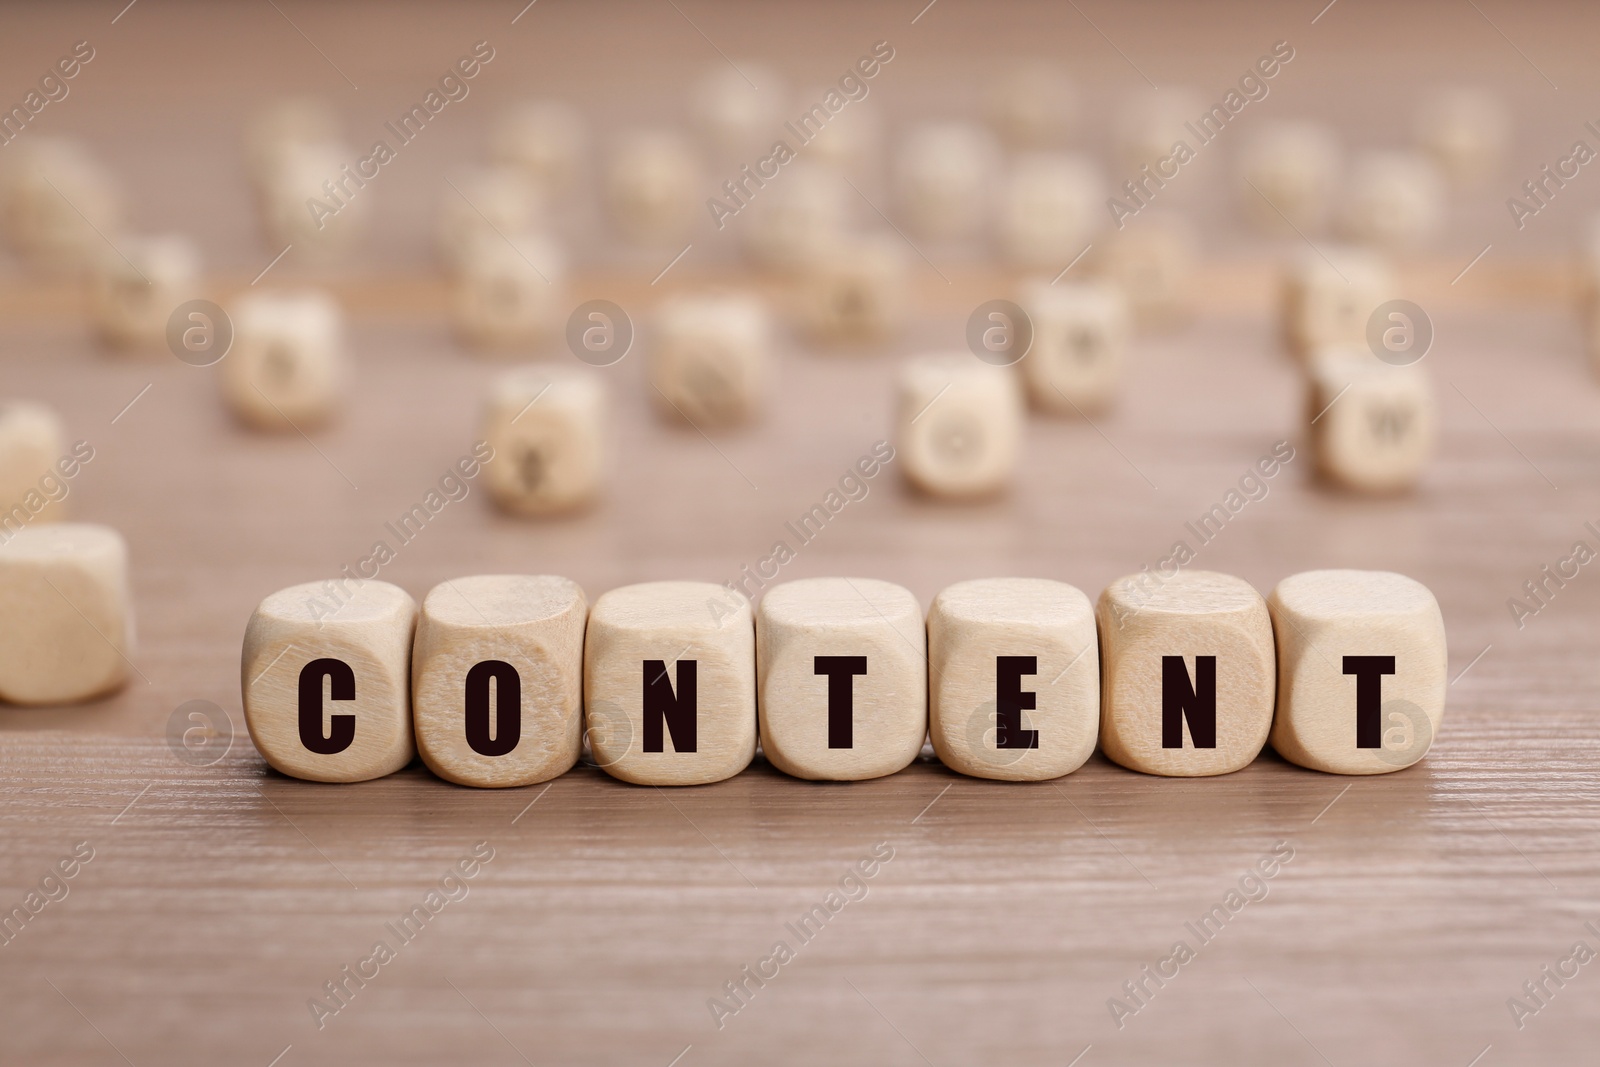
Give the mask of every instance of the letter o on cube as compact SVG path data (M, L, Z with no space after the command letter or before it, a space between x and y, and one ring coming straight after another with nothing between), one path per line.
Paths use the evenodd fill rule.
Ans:
M292 586L264 598L247 624L241 664L242 707L253 742L269 764L284 774L313 781L356 782L381 777L404 768L414 755L409 669L418 606L402 589L384 582L343 580Z

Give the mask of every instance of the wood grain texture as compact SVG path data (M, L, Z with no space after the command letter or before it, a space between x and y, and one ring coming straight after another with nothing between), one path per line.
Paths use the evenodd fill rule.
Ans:
M47 400L97 453L70 484L74 516L119 527L129 541L140 640L128 689L84 708L0 710L0 921L84 842L94 855L0 952L0 1063L183 1063L672 1063L792 1062L1122 1064L1169 1062L1504 1065L1584 1062L1600 1019L1600 979L1588 966L1518 1031L1505 1002L1600 921L1600 675L1593 666L1600 583L1586 566L1517 626L1505 603L1600 521L1600 396L1585 360L1564 242L1600 190L1587 173L1521 233L1507 224L1503 199L1582 130L1599 12L1561 5L1483 6L1516 49L1466 5L1438 3L1315 9L1261 4L1078 6L1153 80L1218 92L1279 36L1302 49L1264 107L1334 121L1352 141L1402 143L1413 88L1478 75L1506 91L1519 115L1510 174L1461 202L1440 250L1400 265L1404 285L1435 319L1440 447L1413 495L1367 500L1311 480L1297 368L1278 348L1276 262L1292 250L1233 233L1227 158L1198 159L1172 198L1206 228L1198 316L1181 330L1132 340L1118 406L1095 420L1029 418L1014 491L980 504L940 504L907 491L893 462L782 571L786 578L858 573L906 585L924 604L952 581L1011 574L1069 581L1093 597L1112 579L1158 561L1281 438L1297 451L1269 488L1197 551L1197 566L1241 575L1262 592L1295 571L1327 567L1395 570L1424 582L1440 600L1452 654L1445 725L1429 758L1406 771L1351 781L1293 767L1268 752L1238 774L1203 780L1150 779L1099 757L1057 783L980 782L925 762L872 782L801 783L760 763L722 783L670 791L629 786L588 767L527 790L477 791L444 784L418 766L363 785L313 785L272 774L248 743L237 699L243 626L263 595L352 565L469 450L493 366L455 350L446 287L429 267L443 173L481 156L488 115L520 95L561 90L607 124L719 58L669 4L536 5L511 29L517 6L283 8L362 87L358 94L271 7L140 3L127 12L41 4L7 8L0 60L18 75L4 100L86 33L101 55L39 123L86 135L128 185L141 226L192 231L221 292L240 290L278 253L256 237L238 130L263 97L286 89L329 93L360 135L419 93L472 41L489 34L503 53L456 115L385 173L361 270L330 278L349 315L354 391L335 423L313 437L248 434L221 407L214 370L96 352L74 288L0 275L0 350L6 395ZM382 573L414 595L465 573L561 573L596 596L631 581L736 578L892 427L895 356L959 346L967 314L1017 281L928 248L948 282L909 253L916 317L885 357L822 354L779 332L772 408L761 422L713 440L659 418L637 358L608 369L615 465L596 508L536 525L499 514L476 479ZM1090 149L1138 75L1069 5L936 5L911 26L918 5L727 6L679 4L730 56L782 54L796 83L825 82L878 38L900 51L874 92L886 126L967 106L965 77L1054 43L1090 94ZM642 317L666 288L730 276L736 243L708 241L651 288L668 258L592 255L573 274L574 298L608 297ZM306 1004L451 875L450 900L320 1031ZM235 737L218 762L203 749L168 744L174 709L197 698L225 708ZM1295 855L1208 945L1188 932L1283 840ZM1106 1004L1184 938L1197 955L1119 1030ZM808 943L788 931L881 843L893 854ZM706 1004L786 939L796 955L718 1029ZM456 873L480 840L495 851L470 880ZM315 279L291 254L267 278Z

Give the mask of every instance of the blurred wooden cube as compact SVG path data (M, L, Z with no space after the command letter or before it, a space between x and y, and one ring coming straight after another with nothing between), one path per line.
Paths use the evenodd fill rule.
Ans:
M497 119L490 132L488 154L491 162L513 165L551 194L557 195L571 188L582 168L588 145L587 127L578 110L563 101L547 99L532 99L514 106Z
M358 782L385 776L406 767L415 753L410 695L410 664L417 607L410 595L390 583L345 578L288 587L264 598L248 622L242 649L241 682L244 715L254 744L271 767L292 777L321 782Z
M1063 269L1083 251L1104 218L1105 182L1099 168L1083 155L1071 153L1033 153L1022 154L1015 159L1002 192L999 225L1001 247L1006 257L1018 266Z
M58 414L48 406L37 402L11 401L0 404L0 542L13 536L31 523L60 521L67 515L67 486L60 476L69 468L57 464L72 464L71 469L76 472L74 457L68 456L65 427Z
M544 192L521 169L507 165L473 168L451 179L442 195L437 240L440 257L447 269L453 272L462 270L480 242L491 239L501 242L539 230L547 222Z
M16 252L34 269L63 274L79 272L89 268L97 255L119 239L123 212L122 198L112 177L80 141L72 138L30 135L9 148L0 168L0 228Z
M1342 159L1338 138L1327 125L1308 121L1282 121L1262 124L1242 149L1239 167L1242 184L1240 194L1247 216L1260 231L1277 235L1314 234L1320 232L1330 219L1339 182Z
M1024 60L1008 67L990 82L987 104L990 123L1004 143L1010 148L1028 150L1054 147L1064 140L1076 115L1078 94L1064 66L1048 60Z
M803 264L798 286L800 315L805 330L814 338L825 343L882 342L901 332L908 313L909 287L907 254L899 235L881 231L858 237L844 237L828 243Z
M1113 121L1113 138L1117 160L1126 171L1136 172L1146 165L1154 168L1158 161L1171 156L1175 142L1182 141L1195 148L1197 137L1186 128L1187 123L1201 121L1207 110L1194 90L1186 88L1141 88L1125 95ZM1183 183L1175 183L1171 189L1163 191L1163 195L1182 196Z
M896 447L905 476L922 491L942 497L973 497L995 493L1008 485L1014 474L1020 448L1023 417L1022 393L1012 368L993 366L963 352L912 358L901 368L898 393Z
M0 700L19 705L50 705L83 702L122 687L128 675L135 637L126 544L119 532L105 526L76 523L33 524L0 538Z
M1419 582L1396 573L1352 570L1324 570L1298 573L1280 582L1268 598L1276 639L1278 670L1277 709L1270 738L1275 750L1291 763L1337 774L1379 774L1401 769L1422 760L1441 727L1447 688L1447 649L1444 622L1434 595Z
M1114 581L1100 596L1097 613L1102 665L1101 746L1107 756L1120 765L1148 774L1189 777L1231 773L1250 764L1262 750L1273 722L1276 664L1272 623L1261 595L1244 580L1216 572L1178 570L1170 577L1149 570Z
M1040 280L1024 289L1021 305L1032 321L1032 346L1019 365L1033 406L1042 410L1060 413L1082 413L1103 410L1114 401L1131 328L1131 318L1127 300L1120 287L1102 282L1049 284Z
M1511 139L1512 114L1503 97L1488 89L1446 85L1427 92L1418 107L1415 126L1418 141L1452 184L1463 187L1475 186L1494 174L1502 164Z
M756 621L760 723L763 752L777 769L799 778L846 781L880 777L903 769L916 758L926 738L928 725L926 639L922 610L914 595L896 584L865 578L812 578L782 583L765 592Z
M231 411L245 424L258 429L281 431L303 430L329 420L336 411L347 373L342 314L332 297L321 291L283 292L255 292L241 298L232 311L233 345L219 365L222 393Z
M1365 346L1368 321L1378 306L1395 297L1395 284L1388 263L1375 252L1347 247L1326 247L1319 251L1308 249L1295 260L1284 277L1284 336L1289 349L1304 360L1314 351L1333 346Z
M90 280L90 308L95 330L104 343L115 348L164 348L168 319L179 305L198 296L200 255L192 241L178 234L154 237L122 240L115 251L108 247L95 257L95 268Z
M767 187L756 192L734 221L727 221L726 226L740 228L746 248L753 259L764 267L785 272L799 269L839 243L848 233L850 217L850 198L855 195L835 167L798 160L788 165Z
M903 213L905 228L922 237L938 240L972 238L990 218L1000 155L989 132L968 122L925 122L913 127L895 157L894 175L897 200Z
M600 493L604 464L607 396L596 373L581 369L531 367L518 368L499 376L492 385L483 417L481 435L494 451L493 459L484 465L484 478L491 496L501 508L513 514L546 515L575 510L592 502Z
M585 700L591 750L596 764L623 781L653 785L698 785L724 780L750 765L757 743L755 637L749 601L723 587L707 582L661 581L620 587L601 595L590 613L584 655Z
M1312 358L1306 413L1314 460L1319 473L1341 487L1372 493L1388 493L1409 489L1417 483L1434 449L1437 434L1435 408L1429 376L1421 363L1397 366L1380 361L1365 349L1329 349Z
M566 322L565 254L557 243L543 235L531 233L504 234L480 231L466 244L453 287L452 320L456 334L463 343L481 352L521 353L545 349L560 338Z
M1351 239L1383 249L1396 250L1415 248L1436 237L1444 223L1447 189L1436 165L1427 156L1416 152L1369 152L1357 158L1352 168L1343 214L1344 230Z
M682 135L668 129L636 130L621 138L606 166L605 190L613 221L619 233L630 241L649 244L680 241L686 237L703 205L701 165L691 145Z
M582 749L583 645L589 605L581 587L568 579L554 576L482 575L449 579L430 590L421 607L411 658L412 702L417 749L431 771L450 782L475 787L513 787L543 782L574 767Z
M772 356L771 328L766 308L758 297L741 294L680 296L664 303L658 314L655 341L649 352L649 375L656 399L666 413L687 420L697 427L733 425L751 419L760 408L766 394Z
M1192 222L1180 215L1148 207L1119 231L1102 235L1088 261L1096 274L1115 283L1128 298L1134 321L1141 327L1168 328L1182 321L1191 310L1193 281L1199 258L1199 239Z
M347 145L335 143L292 143L284 146L258 181L257 196L263 235L274 254L290 246L295 260L323 264L345 257L364 235L368 226L374 198L381 195L366 187L372 181L359 175L360 153Z
M1094 608L1086 596L1070 584L1035 578L994 578L959 582L938 593L927 618L930 693L929 734L941 762L960 773L998 780L1039 781L1067 774L1081 766L1095 750L1100 718L1100 668Z
M689 96L689 111L697 127L713 151L725 158L738 156L758 148L764 150L782 133L787 92L780 77L768 64L746 59L735 64L719 61L693 83Z

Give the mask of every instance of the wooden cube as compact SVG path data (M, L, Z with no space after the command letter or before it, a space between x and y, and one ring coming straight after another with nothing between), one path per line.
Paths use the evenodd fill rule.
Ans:
M635 131L623 137L616 147L606 169L605 192L617 232L630 241L651 244L684 240L702 208L700 163L690 143L681 135L667 129Z
M1395 283L1386 261L1372 252L1348 247L1326 247L1319 253L1309 248L1295 260L1286 277L1284 303L1285 339L1292 352L1304 359L1317 350L1332 346L1364 346L1369 318L1379 305L1395 297Z
M691 86L689 102L691 116L712 150L724 157L737 157L754 149L766 149L783 130L786 93L780 77L771 67L763 63L746 59L735 64L719 61Z
M1102 594L1096 607L1102 663L1101 745L1108 758L1135 771L1166 776L1210 776L1239 770L1254 760L1264 745L1273 722L1276 668L1272 623L1262 596L1244 580L1215 572L1178 570L1170 577L1149 570L1116 580Z
M515 165L550 194L558 194L570 188L581 170L588 147L587 129L583 118L575 108L561 101L536 99L523 102L508 111L498 119L490 133L488 153L492 162Z
M452 318L458 338L477 351L504 354L545 349L561 337L566 317L565 257L558 244L539 234L479 232L466 244L453 290Z
M356 168L363 155L347 145L336 143L295 143L286 145L258 182L257 195L264 238L274 254L292 244L292 255L298 262L329 263L344 257L365 233L375 196L381 195L357 182L362 180Z
M839 242L846 236L850 219L850 197L856 196L835 168L798 160L786 166L781 180L774 180L740 211L737 222L729 221L726 225L740 228L748 254L761 266L780 271L796 271Z
M752 418L764 398L770 372L771 330L764 304L755 296L727 294L677 297L664 304L659 312L655 342L649 352L649 373L657 405L670 417L687 420L697 427L732 425Z
M1021 305L1031 321L1033 335L1032 346L1019 364L1031 402L1037 408L1056 413L1087 413L1104 409L1114 401L1131 327L1128 301L1119 287L1101 282L1051 284L1040 281L1025 288Z
M600 379L592 372L565 368L527 367L507 372L492 383L482 423L482 436L494 450L494 459L484 466L484 478L492 498L507 512L525 515L545 515L574 510L593 501L600 492L603 469L606 397Z
M247 294L232 308L233 345L219 365L221 389L228 406L243 423L259 429L291 432L326 422L334 413L346 376L342 314L331 296L319 291L287 292L267 291Z
M390 583L343 578L292 586L267 596L248 621L242 649L241 680L244 715L254 744L271 767L291 777L324 782L358 782L385 776L407 766L415 752L410 694L410 661L418 606L406 592Z
M814 338L825 343L869 343L887 340L903 329L908 311L908 263L904 242L897 234L878 232L859 237L842 237L829 242L802 265L799 300L803 327Z
M95 258L95 269L90 282L91 313L96 331L106 345L119 348L159 348L165 345L168 318L179 305L198 296L200 256L192 241L176 234L148 238L123 239L115 250L107 248Z
M1321 570L1296 574L1280 582L1267 599L1276 639L1278 671L1277 708L1271 734L1272 747L1287 760L1304 767L1337 774L1382 774L1401 769L1422 760L1441 727L1447 688L1447 646L1442 613L1432 593L1418 581L1389 571Z
M447 269L453 272L462 270L478 243L484 240L495 240L504 245L510 240L539 229L546 223L545 193L521 169L508 165L476 168L453 178L442 193L437 240L440 257Z
M1081 766L1095 750L1100 714L1100 670L1094 609L1087 597L1072 585L1044 579L998 578L960 582L943 590L935 599L927 619L930 697L928 733L943 764L963 774L1000 780L1039 781L1067 774Z
M1242 182L1239 192L1247 217L1264 233L1290 236L1321 232L1329 219L1339 181L1342 158L1339 143L1333 131L1324 124L1305 121L1284 121L1263 124L1243 147L1239 167Z
M1013 369L986 364L967 352L917 357L904 363L899 380L896 445L904 473L913 485L934 496L971 497L995 493L1008 485L1014 474L1020 449L1023 415L1022 393Z
M1318 472L1339 486L1378 494L1405 490L1415 485L1433 452L1437 434L1435 409L1429 374L1422 363L1397 366L1381 362L1367 350L1330 349L1314 357L1309 376L1307 416L1314 460Z
M285 156L305 146L343 144L344 137L338 116L324 101L306 97L287 97L272 102L254 116L246 128L245 151L251 179L259 186L271 180Z
M1135 225L1101 236L1087 262L1099 276L1116 284L1127 297L1135 322L1142 327L1169 327L1183 320L1191 309L1193 280L1199 256L1199 240L1192 222L1177 213L1148 209L1141 212Z
M64 424L53 409L41 403L14 401L0 404L0 542L32 523L60 521L66 514L67 485L57 474L65 474L67 467L57 465L73 462L68 454Z
M1416 131L1419 143L1430 155L1449 181L1458 186L1470 186L1481 182L1495 172L1502 163L1511 138L1512 118L1510 110L1502 97L1487 89L1455 86L1435 89L1424 96L1417 112Z
M971 123L945 121L922 123L912 129L895 159L895 186L906 228L917 235L936 240L950 240L974 237L990 217L990 205L1000 158L991 134Z
M1446 188L1438 169L1429 158L1417 152L1370 152L1358 158L1352 169L1343 217L1345 233L1353 240L1385 249L1407 249L1419 246L1438 234L1444 219Z
M826 780L860 780L891 774L908 766L921 750L928 728L926 636L921 605L909 590L887 582L861 578L814 578L782 583L765 592L756 621L756 632L761 740L766 758L781 771L800 778Z
M1158 161L1172 157L1175 143L1182 141L1194 148L1199 138L1186 127L1192 122L1202 125L1208 137L1215 136L1206 120L1208 113L1200 98L1193 90L1185 88L1141 88L1127 95L1114 120L1114 140L1117 158L1125 171L1136 172L1148 165L1154 170ZM1176 182L1162 195L1180 195L1184 183Z
M991 124L1007 146L1016 149L1035 149L1052 147L1065 139L1076 113L1077 92L1065 68L1058 63L1044 60L1025 60L1014 64L992 81L988 97L988 111Z
M566 578L549 576L490 575L456 578L434 586L422 603L411 658L412 703L417 750L432 772L456 784L481 787L513 787L542 782L564 773L576 764L582 745L583 645L589 605L581 587Z
M30 135L9 148L0 177L0 227L20 256L34 268L57 273L74 273L88 268L98 254L119 237L123 211L122 199L112 177L78 139Z
M641 785L698 785L724 780L750 765L757 744L755 637L750 606L741 596L711 582L664 581L624 586L601 595L590 612L584 656L584 688L590 747L596 763L616 778Z
M1017 156L1008 175L1001 200L999 226L1001 247L1009 260L1023 267L1062 269L1083 252L1104 218L1105 180L1098 167L1082 155L1071 153L1035 153Z
M118 532L106 526L75 523L54 523L29 526L0 538L0 700L19 705L50 705L83 702L121 687L129 674L134 632L126 543Z

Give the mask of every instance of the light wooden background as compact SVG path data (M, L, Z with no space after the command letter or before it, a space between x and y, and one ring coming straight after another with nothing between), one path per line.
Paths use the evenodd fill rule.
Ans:
M1505 602L1600 518L1600 390L1587 368L1561 259L1593 198L1583 178L1519 234L1502 203L1593 118L1595 13L1561 5L1371 4L1278 4L1001 7L961 3L850 5L536 4L512 27L519 5L280 7L361 88L355 91L273 7L141 3L110 23L122 4L10 7L0 16L4 100L82 37L99 56L32 130L83 134L127 183L138 225L193 233L226 292L244 286L275 252L255 235L237 142L239 121L270 94L320 92L340 107L358 144L480 37L496 45L497 61L374 188L378 228L336 286L350 308L358 383L342 421L314 441L247 435L220 408L213 371L96 351L69 287L11 271L0 278L2 393L48 400L98 452L71 489L77 516L118 526L132 544L141 673L121 695L81 709L0 709L0 909L9 910L81 840L96 856L0 955L0 1063L932 1063L1582 1063L1600 1023L1600 977L1588 966L1518 1032L1505 1002L1600 920L1598 579L1586 570L1520 631ZM1397 500L1358 500L1313 484L1297 423L1301 395L1271 319L1273 257L1293 249L1236 233L1225 154L1196 162L1188 198L1215 257L1191 325L1137 343L1120 407L1101 421L1032 420L1017 491L983 506L938 505L909 495L892 467L785 571L785 577L858 573L904 583L924 601L957 579L1010 573L1061 578L1090 592L1160 556L1279 438L1303 451L1197 560L1266 588L1293 571L1331 565L1398 569L1430 585L1446 613L1453 683L1443 735L1425 764L1385 778L1339 779L1263 759L1221 780L1158 781L1095 760L1059 782L1012 786L957 777L931 762L868 784L803 784L760 766L717 786L669 792L624 786L586 769L532 790L473 792L412 770L358 787L303 784L266 771L238 712L237 655L248 612L269 591L352 563L470 444L488 365L451 342L427 251L443 173L476 156L493 110L525 92L567 93L610 128L636 112L669 118L688 78L719 58L684 15L730 56L768 56L797 84L825 81L880 38L899 52L874 91L886 121L976 107L968 83L1015 55L1049 50L1080 71L1091 148L1140 74L1216 96L1278 38L1299 50L1262 110L1327 117L1356 145L1399 144L1419 84L1477 77L1503 88L1522 116L1507 173L1453 207L1451 232L1405 276L1434 319L1442 447L1419 492ZM656 416L633 355L607 372L615 398L613 473L604 505L578 518L531 525L496 516L479 491L447 509L382 575L419 595L447 576L503 570L568 574L590 591L662 577L732 578L889 429L893 354L958 344L966 313L1010 284L965 250L928 250L951 280L920 274L918 323L890 355L828 355L785 340L777 402L760 426L707 441ZM582 240L597 224L579 208L571 218L581 295L611 296L643 319L662 288L731 279L732 244L708 230L665 282L647 284L676 249L630 257ZM479 840L496 852L472 886L319 1032L306 1005ZM1160 957L1279 839L1296 857L1222 934L1119 1031L1105 1001ZM705 1004L880 841L895 858L721 1031ZM238 737L214 766L185 764L168 746L168 716L190 698L228 708ZM289 256L269 281L317 279ZM1495 247L1458 285L1449 282L1486 243Z

